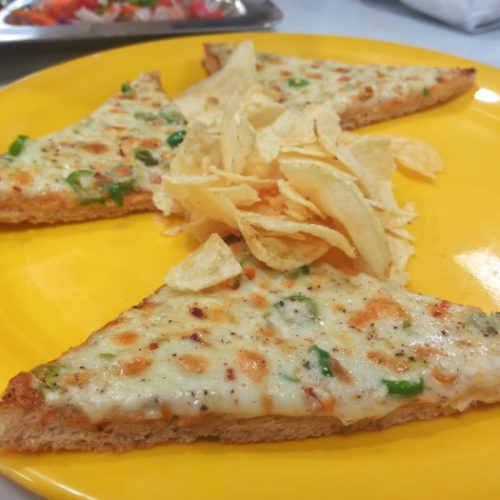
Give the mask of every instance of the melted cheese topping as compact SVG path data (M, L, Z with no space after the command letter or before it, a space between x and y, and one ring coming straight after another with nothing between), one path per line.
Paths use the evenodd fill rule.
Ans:
M82 410L94 421L124 415L155 419L173 415L188 416L212 413L246 417L265 415L333 415L347 425L367 417L380 417L408 403L407 399L389 392L387 381L405 381L414 385L423 384L423 392L412 396L418 400L463 409L476 400L491 402L500 399L498 376L500 372L500 317L409 292L392 282L380 282L366 275L348 276L323 263L311 266L309 275L300 275L294 279L264 268L256 262L246 261L244 266L257 270L242 274L239 281L196 293L181 293L164 287L140 305L124 313L116 320L95 334L82 346L72 349L52 364L33 371L33 385L43 390L47 403L57 406L71 405Z
M114 96L88 117L57 132L37 140L27 140L21 154L15 157L0 156L0 195L18 192L33 196L56 192L70 194L75 192L65 180L73 171L90 170L99 176L97 185L110 182L121 182L133 179L134 187L150 191L152 183L158 182L175 153L174 149L166 143L166 139L173 133L184 128L184 120L177 109L164 93L155 74L148 73L142 75L130 85L131 90ZM134 156L134 148L147 149L158 163L153 166L148 166ZM89 190L87 198L95 197L98 191ZM165 116L174 118L167 122Z
M328 60L312 60L266 53L258 53L257 58L258 80L270 91L274 98L288 107L299 108L306 104L328 100L332 102L336 110L340 113L355 105L373 106L381 103L404 98L414 92L425 97L429 95L434 85L440 81L444 74L454 70L442 68L402 66L366 65L351 65ZM223 67L236 47L223 44L211 44L210 52L215 53Z

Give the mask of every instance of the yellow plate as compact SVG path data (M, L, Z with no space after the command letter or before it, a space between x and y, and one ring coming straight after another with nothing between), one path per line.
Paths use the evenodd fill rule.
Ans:
M370 127L367 132L393 133L425 139L438 147L447 168L434 184L397 174L396 187L399 200L416 200L419 217L410 229L416 238L417 255L410 263L411 289L488 309L500 309L500 213L498 201L500 190L499 140L500 132L500 70L442 54L375 41L319 36L270 34L247 34L183 38L138 45L97 54L49 69L0 91L0 151L21 132L37 138L89 113L119 88L122 82L145 70L160 70L166 92L172 96L204 76L200 63L203 41L237 42L251 37L258 49L302 56L332 58L353 63L441 65L478 67L477 87L449 103L415 115ZM43 496L61 498L136 499L140 498L299 499L331 497L345 499L370 497L415 499L432 498L499 498L500 407L468 412L464 416L396 427L385 431L286 443L233 446L209 442L158 447L152 450L121 454L62 453L34 455L0 454L0 471ZM85 339L88 333L153 291L161 282L168 267L181 258L192 244L185 239L162 237L151 213L113 220L38 228L2 226L0 234L0 386L4 386L13 374L49 359Z

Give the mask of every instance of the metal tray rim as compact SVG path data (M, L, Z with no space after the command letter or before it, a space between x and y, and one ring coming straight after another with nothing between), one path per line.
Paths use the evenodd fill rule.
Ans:
M0 44L20 44L30 42L49 42L53 43L73 41L102 40L125 38L138 38L210 33L233 31L245 31L259 29L269 29L283 18L283 12L270 0L238 0L243 4L245 11L244 15L211 20L191 19L179 21L135 22L121 22L105 24L93 24L65 25L49 27L19 26L11 26L3 21L9 12L7 6L0 14Z

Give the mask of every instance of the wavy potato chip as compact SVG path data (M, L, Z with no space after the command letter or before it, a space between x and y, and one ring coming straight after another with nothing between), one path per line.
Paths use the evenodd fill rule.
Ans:
M284 179L279 179L277 183L279 191L290 201L294 203L302 206L309 212L321 218L321 219L325 219L326 217L316 205L309 200L304 197L292 188L290 184Z
M241 45L222 70L184 92L177 101L189 119L186 137L171 165L170 172L163 177L162 193L154 193L155 204L166 214L183 212L185 220L184 231L202 242L213 232L221 234L240 231L254 256L274 269L289 270L311 262L335 246L355 261L355 266L380 278L390 277L404 283L407 277L404 268L412 252L412 236L404 227L417 215L411 205L400 207L394 196L392 178L397 166L402 166L432 177L443 166L433 147L412 139L348 133L341 130L339 117L329 102L305 106L302 110L286 109L257 84L253 46L247 43Z
M218 234L213 233L206 241L206 242L193 252L178 265L173 267L166 276L165 283L171 288L182 291L199 291L221 283L242 273L242 267L230 249Z
M243 217L239 215L238 220L238 227L248 246L253 255L259 260L274 269L281 271L287 271L310 263L321 257L330 249L330 245L326 241L312 237L298 241L291 238L268 235L265 231L260 230L253 226Z
M443 164L441 159L434 147L427 143L414 139L403 137L389 137L392 154L396 162L400 165L427 177L433 178L439 172L443 171Z
M286 235L291 237L294 235L309 235L323 240L329 243L333 247L341 249L348 257L355 257L355 251L345 237L339 232L326 226L312 223L302 223L291 221L284 217L271 216L267 216L249 212L240 212L240 217L243 217L247 222L268 232L272 232L276 235Z
M255 51L251 42L247 41L240 44L233 55L222 69L209 77L190 87L174 100L175 104L178 106L182 113L189 121L201 114L212 109L223 109L225 106L225 99L232 94L235 89L244 89L254 85L257 81L257 75L255 63Z
M314 164L307 166L287 163L280 166L283 172L290 183L299 193L308 198L326 214L338 221L344 226L349 236L365 261L370 272L378 278L384 278L388 276L392 260L385 233L381 223L359 189L353 182L347 181L334 170Z

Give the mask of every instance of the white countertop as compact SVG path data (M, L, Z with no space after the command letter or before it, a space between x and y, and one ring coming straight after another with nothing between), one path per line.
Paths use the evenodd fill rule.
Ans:
M283 10L284 18L275 31L339 35L375 39L422 47L476 60L500 68L500 29L480 34L469 34L419 14L400 4L396 1L369 0L272 0Z
M375 39L423 47L472 59L500 68L500 28L494 31L473 35L465 33L420 15L394 2L374 0L274 0L284 13L284 19L275 29L279 32L289 32L339 35ZM0 476L0 500L31 500L38 498ZM44 61L44 53L39 53L38 64L32 70L39 68ZM18 66L17 76L27 72L28 66ZM57 59L45 56L45 65L53 64ZM8 71L7 67L2 67L2 72ZM37 47L33 45L33 50L38 51Z

